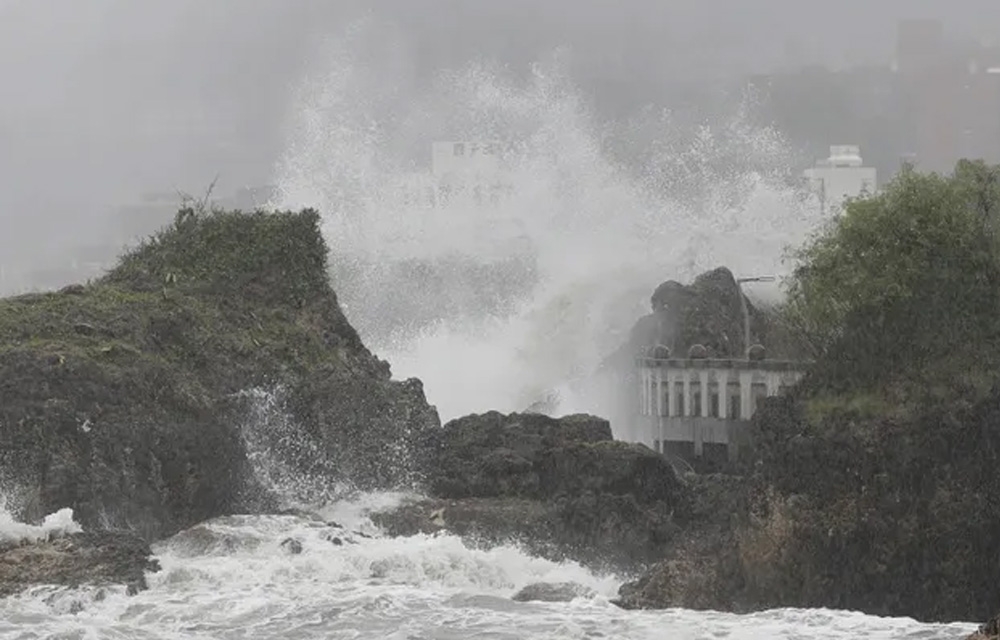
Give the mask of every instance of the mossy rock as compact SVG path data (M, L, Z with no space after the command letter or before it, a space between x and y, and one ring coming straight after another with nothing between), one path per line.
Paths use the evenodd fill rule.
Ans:
M371 354L347 321L328 282L327 253L316 212L218 212L202 214L187 210L169 227L122 257L118 266L97 281L49 293L37 293L0 300L0 480L15 480L24 518L36 518L63 507L72 507L84 525L114 525L136 529L153 538L217 515L248 507L243 497L250 478L241 423L247 416L235 394L251 388L286 389L284 407L301 433L295 437L316 439L318 455L351 460L358 471L383 460L385 447L406 448L410 434L438 426L436 412L426 404L419 382L393 382L388 365ZM409 472L379 464L380 472L330 479L372 488L398 485ZM368 430L360 440L358 420L363 419ZM325 403L326 412L305 410Z

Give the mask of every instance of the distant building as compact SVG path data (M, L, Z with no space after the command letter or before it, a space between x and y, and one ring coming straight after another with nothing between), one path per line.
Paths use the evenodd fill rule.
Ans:
M877 172L875 168L864 166L859 147L852 145L835 145L830 147L830 156L816 163L814 167L805 170L804 175L809 187L819 198L824 213L835 213L839 211L847 198L856 198L874 194L877 188Z

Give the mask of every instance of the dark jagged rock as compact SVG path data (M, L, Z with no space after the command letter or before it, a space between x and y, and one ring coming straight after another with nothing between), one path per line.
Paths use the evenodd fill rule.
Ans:
M514 540L547 557L559 559L572 558L589 563L634 566L658 557L688 513L687 491L665 459L645 447L612 441L608 421L590 416L570 416L560 419L534 414L503 415L495 412L455 419L424 442L426 483L433 497L373 516L375 521L393 536L446 530L487 545Z
M719 475L702 476L691 474L686 477L692 493L692 512L686 527L676 535L660 560L639 579L625 584L620 589L617 604L625 609L674 608L734 611L742 608L739 598L744 586L737 555L736 522L745 508L745 479L737 476Z
M565 582L563 583L534 583L526 586L520 590L511 598L515 601L524 602L536 601L545 602L568 602L578 597L589 597L593 595L593 591L577 583Z
M85 286L0 300L0 477L17 479L24 491L18 516L29 522L69 506L86 530L108 525L136 530L154 540L224 513L272 508L267 494L248 482L252 475L247 454L247 428L263 420L257 395L243 393L252 389L276 389L271 429L256 441L289 467L370 489L408 485L414 476L407 447L423 431L440 427L435 410L426 403L419 381L393 382L388 364L371 355L347 321L327 280L327 248L320 233L318 213L306 211L299 213L186 213L172 226L125 256L107 276Z
M480 415L471 415L451 421L440 432L431 432L426 445L426 483L432 495L444 498L513 496L539 498L552 495L561 489L556 483L577 481L567 477L553 477L555 470L549 468L557 462L549 458L557 451L599 443L610 443L612 439L610 425L606 420L589 416L574 416L558 419L539 414L517 414L503 415L496 411Z
M984 624L980 626L978 630L966 638L966 640L1000 640L1000 615L996 615Z
M858 400L808 396L773 398L763 403L753 419L755 458L750 474L709 495L712 480L691 480L695 499L691 520L660 563L639 580L622 587L620 605L630 608L692 607L740 611L787 607L859 610L874 615L911 617L926 621L986 619L1000 600L1000 588L995 581L1000 553L1000 478L996 473L1000 443L995 427L1000 421L1000 390L994 390L986 399L895 408L895 416ZM714 504L718 513L734 514L725 522L711 523L702 505Z
M75 586L90 585L96 586L125 585L132 594L146 588L146 572L159 571L158 563L151 559L151 551L148 543L133 534L120 532L70 533L69 534L45 540L0 546L0 597L14 594L33 586L48 585Z
M280 544L280 548L286 553L290 555L297 555L302 553L303 549L302 542L294 538L285 538Z
M663 351L676 357L744 358L748 349L758 342L768 345L768 358L794 358L803 350L770 314L750 302L743 293L732 272L723 266L699 275L689 286L670 279L657 287L650 299L652 313L641 318L634 325L627 343L605 361L603 368L629 368L637 356L663 357ZM750 345L746 345L744 303L750 323ZM689 356L693 347L697 353Z
M875 615L906 616L933 621L983 619L993 613L1000 598L1000 587L994 579L1000 566L1000 477L996 472L1000 448L1000 388L983 397L946 402L922 401L916 406L888 408L869 399L865 405L860 399L817 396L772 399L763 405L754 421L758 449L747 516L739 530L741 567L746 577L746 599L760 606L830 607L861 610Z
M727 268L718 268L698 276L691 285L686 286L674 281L665 282L656 289L651 298L653 321L642 324L644 331L633 333L633 353L640 347L650 347L661 344L670 348L673 354L686 354L694 345L700 345L706 356L722 358L742 357L746 350L744 343L744 320L742 303L746 304L751 317L751 333L757 336L762 327L755 308L745 298L733 274Z

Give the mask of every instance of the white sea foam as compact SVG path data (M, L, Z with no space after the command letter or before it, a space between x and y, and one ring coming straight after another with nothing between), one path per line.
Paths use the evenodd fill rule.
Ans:
M620 344L630 325L647 309L652 288L667 278L685 279L723 264L741 275L783 272L782 255L789 243L798 243L817 223L820 211L789 186L788 148L776 132L751 126L743 110L736 109L728 121L684 129L665 114L649 113L627 126L609 129L597 121L568 79L564 52L539 63L524 78L482 62L441 74L431 88L418 88L405 71L399 47L374 24L364 22L334 40L303 85L291 110L288 149L276 173L282 207L316 206L323 214L333 257L335 283L349 317L367 343L392 363L396 376L418 376L445 419L484 409L519 410L562 387L565 410L600 410L589 396L572 398L570 382L588 376L603 357ZM424 184L432 140L504 140L503 176L514 188L509 200L480 206L461 199L432 208L405 199L405 185ZM608 135L629 148L625 154L608 152ZM620 160L631 153L631 166Z
M25 524L16 520L9 509L8 498L0 493L0 545L7 543L18 543L49 539L55 536L81 532L82 528L73 519L73 510L69 508L64 508L46 516L40 525Z
M40 588L0 601L0 637L16 639L45 637L72 638L397 638L454 639L478 636L502 639L533 638L595 638L636 639L669 637L690 639L827 638L832 640L955 639L974 630L971 624L929 625L902 618L885 618L827 610L778 610L745 615L677 610L636 612L622 610L610 604L621 578L595 574L573 563L555 563L535 558L509 545L489 550L468 549L456 536L443 535L393 539L378 537L369 538L327 526L321 521L291 516L244 516L223 518L199 525L200 535L181 534L154 546L163 570L149 576L150 589L130 597L121 589L66 589ZM567 603L512 602L511 596L524 586L537 582L575 582L596 592ZM356 503L333 506L343 512L364 513L372 504L393 502L397 497L371 495ZM302 542L302 553L290 556L280 543L290 537ZM334 533L347 542L339 547L329 540Z

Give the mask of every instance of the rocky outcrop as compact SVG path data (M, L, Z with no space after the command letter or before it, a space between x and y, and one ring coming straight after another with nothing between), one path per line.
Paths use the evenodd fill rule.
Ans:
M897 405L891 414L878 398L812 396L776 399L766 403L755 419L756 439L759 443L747 518L739 530L740 562L747 579L746 597L761 606L821 606L860 610L879 615L904 615L923 620L985 620L1000 601L1000 587L996 582L1000 542L1000 479L995 471L1000 461L1000 439L995 430L1000 421L1000 388L979 399L971 388L967 397L954 403L928 399L909 407Z
M272 506L258 486L254 489L245 425L261 419L251 389L274 390L278 405L273 412L282 415L257 442L269 454L279 450L287 467L313 473L319 463L328 479L371 489L395 487L413 481L408 445L424 431L440 427L435 410L427 405L419 381L392 382L388 364L371 355L348 323L328 282L327 252L316 213L201 213L188 210L180 213L175 224L133 251L101 280L56 292L0 299L0 480L14 480L20 488L18 518L32 522L63 507L71 507L86 530L122 526L153 540L217 515Z
M637 320L627 342L603 363L602 369L628 370L637 355L686 358L693 347L701 354L694 357L721 358L745 358L750 346L765 345L766 358L795 359L807 353L807 349L780 320L777 315L752 303L744 294L734 275L728 268L720 267L699 275L688 286L670 279L657 287L650 298L651 313ZM750 341L746 344L745 317L749 317Z
M147 542L132 534L121 532L100 532L96 533L76 533L40 540L0 545L0 597L11 595L33 586L54 585L75 587L85 585L101 586L124 585L130 594L146 588L146 571L159 571L159 566L151 557L151 551Z
M968 636L966 640L1000 640L1000 615L997 615L984 624L974 633Z
M664 608L679 608L736 611L744 608L741 597L744 584L737 556L736 524L745 508L746 490L745 479L739 476L690 474L685 477L691 490L692 500L691 515L685 528L677 534L659 561L638 579L622 585L616 604L627 609Z
M643 446L612 441L607 420L579 415L557 419L535 414L501 414L494 412L454 420L424 440L426 485L432 498L412 503L373 517L392 536L446 530L465 537L475 544L493 544L514 541L543 556L557 559L572 558L597 565L635 566L658 557L686 518L689 505L686 488L663 458Z
M672 280L662 283L653 293L650 300L652 313L638 321L630 336L629 352L634 355L659 345L666 346L675 357L685 357L689 349L696 345L703 345L708 357L725 358L742 357L749 345L744 344L744 303L750 317L751 340L759 342L764 338L766 327L763 315L746 299L731 271L722 267L699 275L689 286Z
M511 598L515 601L524 602L568 602L578 597L589 597L593 595L593 591L577 583L565 582L563 583L534 583L526 586L520 590Z
M814 396L805 393L766 400L753 419L755 458L749 475L718 486L714 497L704 492L715 482L709 478L691 479L694 503L690 524L667 551L666 558L638 580L621 588L622 607L659 608L677 606L742 611L786 607L847 609L885 616L907 616L926 621L985 620L1000 602L1000 590L995 580L1000 549L1000 480L995 472L1000 444L994 425L1000 424L1000 388L984 399L896 408L893 418L873 399ZM714 504L732 517L712 523L702 505Z

